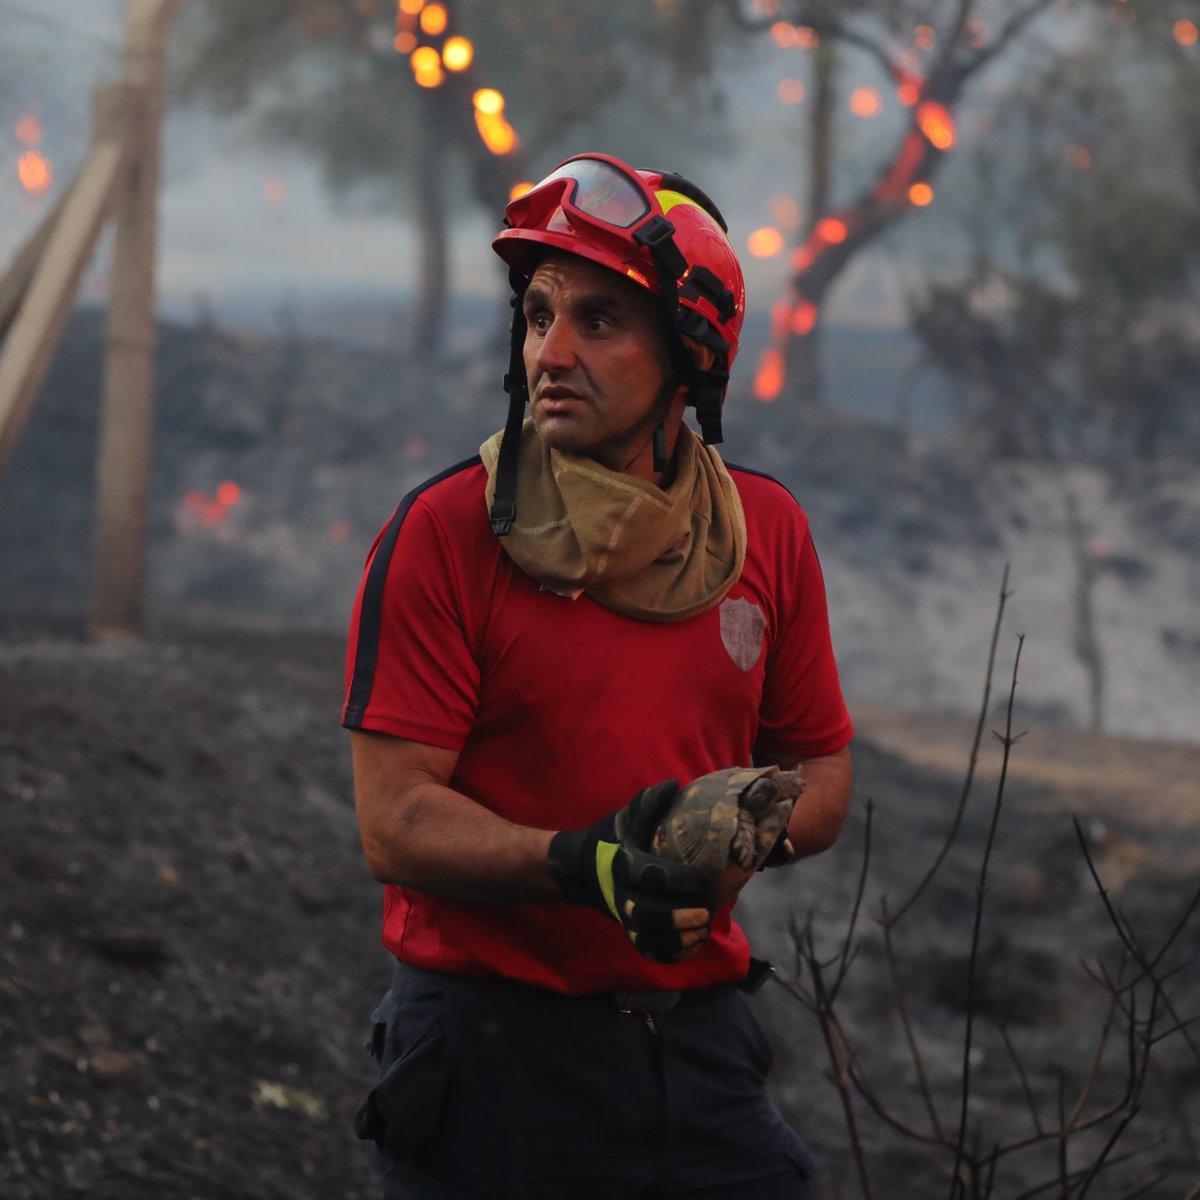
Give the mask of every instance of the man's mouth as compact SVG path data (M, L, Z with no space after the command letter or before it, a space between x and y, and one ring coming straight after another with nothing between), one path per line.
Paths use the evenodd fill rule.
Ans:
M560 385L549 385L538 389L536 395L538 402L545 411L553 412L567 407L571 404L580 402L582 398L578 393L567 387Z

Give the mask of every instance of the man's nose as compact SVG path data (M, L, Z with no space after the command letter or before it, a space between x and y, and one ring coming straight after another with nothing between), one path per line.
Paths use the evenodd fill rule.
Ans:
M569 322L561 320L554 320L538 344L537 364L542 372L552 374L568 371L575 365L577 354L576 338Z

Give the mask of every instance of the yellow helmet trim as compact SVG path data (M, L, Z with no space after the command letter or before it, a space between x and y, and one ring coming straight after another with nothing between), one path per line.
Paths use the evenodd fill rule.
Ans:
M682 204L694 207L703 213L711 222L715 229L728 239L721 229L719 223L695 200L675 190L666 189L656 191L655 195L665 216L676 206Z

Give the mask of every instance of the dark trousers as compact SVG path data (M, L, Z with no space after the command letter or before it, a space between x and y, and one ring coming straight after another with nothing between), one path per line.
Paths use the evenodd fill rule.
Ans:
M373 1166L384 1200L719 1200L723 1197L812 1200L813 1159L763 1091L772 1053L756 1020L738 990L724 986L686 994L677 1006L664 1013L621 1012L612 997L569 998L526 985L449 976L399 964L391 987L373 1016L372 1049L381 1075L358 1115L358 1135L372 1142Z

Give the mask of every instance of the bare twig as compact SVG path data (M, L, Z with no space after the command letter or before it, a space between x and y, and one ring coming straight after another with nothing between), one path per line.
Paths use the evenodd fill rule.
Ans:
M909 896L892 915L889 923L894 925L903 919L938 873L958 835L974 778L984 728L990 703L992 684L1000 631L1007 601L1011 594L1008 590L1009 568L1007 563L1004 569L986 667L983 692L978 718L971 745L967 770L951 826L933 863Z
M1026 1070L1010 1038L1007 1027L1004 1023L998 1022L997 1027L1007 1052L1017 1072L1030 1116L1036 1133L1040 1135L1044 1133L1039 1113Z
M971 1090L971 1055L974 1025L976 974L989 869L1003 803L1011 750L1021 735L1013 735L1013 712L1024 636L1020 634L1013 665L1006 713L1005 734L1000 738L1003 748L1003 755L992 815L980 867L976 892L976 900L968 963L965 1031L962 1058L962 1081L960 1093L960 1115L953 1179L958 1180L968 1119Z
M899 976L899 970L893 936L894 925L887 920L887 905L885 897L881 902L881 922L893 999L903 1030L921 1095L934 1132L940 1138L945 1137L932 1095L919 1045L905 999Z

